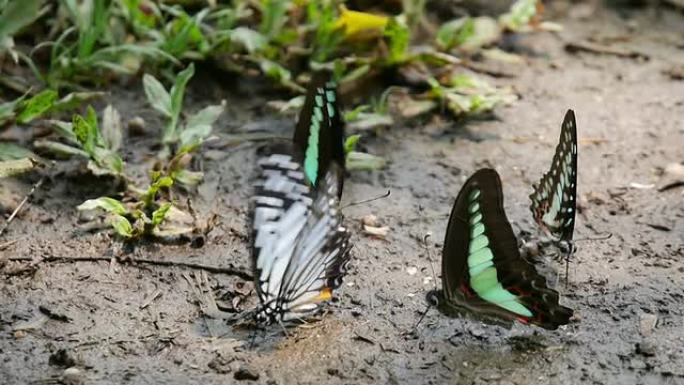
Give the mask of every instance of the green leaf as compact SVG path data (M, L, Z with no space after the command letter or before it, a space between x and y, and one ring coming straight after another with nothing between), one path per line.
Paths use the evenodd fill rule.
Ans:
M92 157L98 167L88 167L97 175L103 175L107 174L118 175L123 172L123 161L117 153L102 147L95 147Z
M190 117L189 117L183 130L180 135L180 144L184 146L200 142L211 134L212 126L224 110L224 102L220 105L215 105L206 107Z
M231 31L230 38L231 42L242 47L250 54L262 51L267 46L268 42L267 38L260 33L249 28L240 26Z
M25 95L12 101L0 104L0 125L1 125L10 120L15 116L15 110L17 106L25 99Z
M154 236L162 238L171 237L192 233L195 229L195 220L192 215L181 210L174 206L170 206L164 217L164 221L152 229L152 233Z
M281 33L282 29L288 18L286 12L289 1L283 0L262 0L262 15L260 28L260 32L268 37L272 38Z
M33 169L38 163L30 158L23 158L19 159L0 161L0 178L3 178L27 172Z
M184 186L192 188L196 186L203 180L204 176L203 172L194 171L190 171L185 169L181 169L174 174L174 178L176 182Z
M347 122L351 122L360 119L360 114L367 111L371 109L371 106L367 104L363 104L356 107L352 110L344 113L344 121Z
M8 142L0 141L0 161L13 160L24 158L36 158L35 154L29 150L14 143Z
M448 50L452 48L463 44L474 36L475 32L475 24L473 19L469 17L464 17L462 18L456 19L443 24L439 29L436 36L436 42L441 49Z
M267 76L281 84L283 86L297 92L303 93L307 90L297 84L292 80L292 76L291 72L284 67L278 63L267 59L262 59L258 62L263 73Z
M80 144L73 130L73 125L71 122L67 122L56 120L47 120L47 122L52 129L61 137L65 139L74 144Z
M122 125L120 113L109 104L105 109L103 113L101 134L102 134L106 147L110 150L115 152L119 150L122 140Z
M105 92L72 92L67 95L56 102L52 107L51 112L58 111L66 111L75 109L79 107L84 103L92 100L101 98L108 94Z
M74 155L89 158L90 156L89 154L79 148L78 148L61 143L47 140L36 140L33 145L37 149L41 149L62 157L69 157Z
M307 23L314 26L315 34L314 41L311 45L314 50L311 56L311 60L321 62L325 62L333 55L339 44L343 41L346 28L339 28L336 17L336 6L335 2L329 1L309 1L307 8Z
M156 227L161 224L164 220L168 212L172 205L171 203L163 203L158 209L153 212L152 217L151 223L153 227Z
M537 12L537 0L517 0L511 7L509 11L499 17L499 22L507 28L513 31L517 31L528 25Z
M160 188L172 186L174 182L172 178L167 176L163 176L165 177L160 177L153 182L145 193L142 198L143 203L145 207L150 207L152 203L156 198L156 196Z
M387 126L391 126L394 122L392 118L389 114L359 112L355 120L351 121L348 125L350 129L360 131L375 129L375 128Z
M171 105L171 111L174 116L179 116L181 112L185 91L187 84L194 74L194 63L190 63L186 68L177 75L176 80L174 86L170 89Z
M344 152L346 156L348 154L354 150L361 136L357 134L353 135L351 135L347 137L344 143Z
M95 148L97 140L98 134L97 122L93 118L94 110L89 106L87 114L85 118L81 115L75 114L72 119L72 127L78 141L82 147L90 156L94 156Z
M165 8L168 10L173 10L177 17L166 27L167 35L163 48L165 50L172 55L178 57L192 57L196 59L202 58L202 55L208 51L210 47L208 42L202 31L201 25L204 18L211 9L205 8L191 17L186 13L178 8Z
M8 4L3 7L2 14L0 14L0 40L6 36L11 36L24 27L32 23L40 15L39 11L43 3L43 0L10 0Z
M368 171L373 170L377 170L382 168L386 165L386 161L384 158L373 155L366 153L352 151L347 155L346 160L346 166L347 170L364 170Z
M399 17L394 17L389 20L384 31L384 35L389 41L389 53L387 58L387 62L392 65L406 61L406 53L408 49L411 37L408 27Z
M145 74L143 77L144 90L147 98L152 107L167 117L172 117L171 97L162 84L155 78L149 74Z
M121 215L125 215L129 212L123 205L120 201L113 198L107 197L99 197L101 198L92 199L88 200L77 206L77 210L82 211L88 211L97 209L101 209L108 213L111 213Z
M57 92L53 90L47 89L23 102L18 113L17 122L21 124L25 124L47 112L53 107L58 96Z
M128 20L136 27L145 30L154 27L157 22L157 17L159 16L160 12L158 8L154 2L152 2L141 0L123 0L122 3L127 13L126 15Z
M116 214L109 216L109 222L112 227L116 233L125 238L132 238L134 234L133 228L131 224L127 218L121 215Z
M178 74L174 85L170 91L170 120L163 131L162 140L164 144L174 143L178 140L177 125L181 112L186 86L190 79L194 74L194 63L191 63L189 66Z
M372 68L370 64L364 64L360 66L345 74L343 78L338 82L343 85L344 83L357 81L370 72L371 68Z

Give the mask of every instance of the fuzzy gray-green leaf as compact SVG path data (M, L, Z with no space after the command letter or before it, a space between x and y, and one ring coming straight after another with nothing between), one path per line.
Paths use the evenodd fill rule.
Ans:
M157 79L150 75L146 74L143 77L144 90L147 98L152 107L163 114L168 117L172 117L171 97L164 87Z

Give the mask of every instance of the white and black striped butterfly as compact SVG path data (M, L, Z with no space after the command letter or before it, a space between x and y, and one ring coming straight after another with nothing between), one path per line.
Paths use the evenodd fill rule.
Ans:
M551 241L557 245L561 252L569 257L573 250L572 242L575 223L576 209L577 169L577 133L575 116L573 110L568 110L562 123L559 142L555 151L550 170L543 175L538 184L534 188L534 192L530 195L531 203L530 209L536 222L542 231Z
M256 291L260 302L257 312L257 322L264 324L304 319L318 311L323 303L331 299L333 290L340 286L349 257L349 232L342 225L342 218L338 205L344 178L343 126L338 107L335 86L326 75L318 75L313 80L292 143L271 146L260 160L261 174L256 185L252 218L253 233L252 244Z

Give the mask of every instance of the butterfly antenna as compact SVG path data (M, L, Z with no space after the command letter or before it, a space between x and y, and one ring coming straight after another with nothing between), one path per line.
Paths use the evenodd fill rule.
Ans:
M352 202L344 206L342 206L340 210L353 206L363 204L382 199L386 198L390 196L391 192L392 191L388 190L387 193L368 199L360 201L354 202Z
M432 263L430 249L427 241L432 234L428 233L423 237L423 246L426 251L428 261L430 265L433 276L433 285L437 291L436 280L436 276L433 264ZM429 301L426 309L422 313L420 317L412 329L412 334L415 334L417 328L429 311L432 305Z

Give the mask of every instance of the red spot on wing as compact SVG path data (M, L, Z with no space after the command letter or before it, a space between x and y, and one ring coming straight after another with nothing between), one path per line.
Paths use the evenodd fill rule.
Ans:
M471 288L466 283L462 283L460 287L461 292L467 297L471 297L475 295Z

